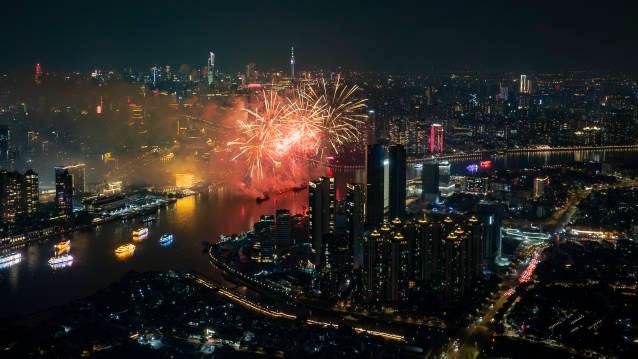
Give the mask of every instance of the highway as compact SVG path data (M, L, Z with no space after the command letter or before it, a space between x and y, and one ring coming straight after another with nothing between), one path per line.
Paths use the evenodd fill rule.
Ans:
M219 294L236 303L243 307L262 315L276 319L297 320L298 318L296 315L267 308L227 289L220 288L215 285L205 278L199 277L196 282L209 289L217 290ZM376 336L388 340L403 342L406 340L403 335L376 330L360 327L354 327L352 328L356 333ZM315 325L325 327L332 327L338 330L339 324L337 323L310 319L306 319L305 323L308 325Z

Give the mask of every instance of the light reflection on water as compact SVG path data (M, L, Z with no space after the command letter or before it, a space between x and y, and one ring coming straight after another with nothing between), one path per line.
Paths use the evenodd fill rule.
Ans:
M149 234L145 240L137 242L134 254L121 259L114 255L115 247L132 241L132 230L143 225L140 218L102 224L98 227L76 232L68 236L72 243L69 253L74 257L73 266L59 271L52 270L46 261L53 255L52 246L58 239L16 250L22 254L23 260L10 268L0 269L0 317L34 311L87 296L117 280L128 271L194 270L223 281L220 275L212 270L203 251L202 241L215 241L220 234L232 234L250 230L261 214L274 214L277 209L285 208L294 213L302 213L307 206L307 190L285 193L260 203L255 202L255 198L238 196L227 189L221 189L181 199L153 214L158 219L148 224ZM513 168L540 166L544 164L573 163L576 158L583 160L599 158L605 160L622 158L636 162L638 151L613 153L603 152L598 156L594 151L582 151L577 155L573 152L548 155L543 153L530 155L524 154L492 159L494 168ZM363 182L363 169L335 172L335 183L342 196L345 192L345 185L348 181ZM163 233L171 233L176 237L170 246L164 247L158 241ZM468 163L474 161L456 161L452 163L452 172L460 175ZM411 165L408 171L416 171Z

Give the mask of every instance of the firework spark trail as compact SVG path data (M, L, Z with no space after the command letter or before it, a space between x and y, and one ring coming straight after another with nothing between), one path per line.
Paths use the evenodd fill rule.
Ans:
M324 130L324 140L327 146L331 147L335 154L338 154L340 147L346 143L358 141L360 134L359 126L364 125L366 116L358 111L365 106L366 99L355 99L354 95L358 90L357 85L350 87L342 86L342 82L339 76L333 87L328 85L323 79L316 91L313 87L309 87L308 96L317 102L323 104L322 118L322 122Z
M324 80L318 85L308 85L299 89L285 100L274 90L262 91L262 102L259 109L244 109L248 114L248 118L237 122L241 136L227 144L238 149L232 160L242 158L247 166L247 173L252 179L255 175L264 180L264 169L277 168L283 165L292 167L294 172L294 157L310 158L321 155L326 147L337 155L342 145L358 141L360 137L359 127L363 124L366 117L360 110L365 106L365 99L356 99L354 95L358 90L357 86L343 86L339 77L334 85L329 85Z
M278 95L272 90L267 95L265 91L262 93L263 99L263 109L261 112L256 110L244 109L249 115L247 120L238 120L239 129L243 136L236 139L228 143L229 146L237 146L239 149L233 160L244 157L248 167L248 173L252 177L257 173L263 180L265 161L277 163L283 154L281 145L282 123L288 114L285 107L281 102Z

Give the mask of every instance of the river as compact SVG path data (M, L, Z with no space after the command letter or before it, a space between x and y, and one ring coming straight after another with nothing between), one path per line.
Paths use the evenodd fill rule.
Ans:
M0 317L30 313L87 296L116 281L127 271L193 270L208 276L216 276L203 252L202 241L215 241L220 234L238 233L251 229L261 214L273 214L277 208L286 208L295 213L301 213L307 205L307 190L280 195L258 204L254 198L237 197L225 188L181 199L156 213L157 220L149 225L150 235L144 240L137 243L133 255L126 259L117 259L113 250L121 244L132 241L131 231L141 225L140 218L124 222L116 221L67 235L71 240L70 254L74 257L72 266L56 270L51 269L47 261L53 254L53 241L48 241L15 250L22 254L22 261L8 268L0 269ZM575 162L588 160L609 161L621 160L634 165L638 164L638 151L587 151L552 153L512 154L499 158L493 159L492 168L518 168L562 164L568 165ZM335 172L338 199L343 197L346 181L363 181L363 169ZM477 160L456 161L452 163L452 174L466 174L466 165ZM158 244L159 237L165 233L174 233L174 242L166 248ZM407 171L413 175L414 168Z

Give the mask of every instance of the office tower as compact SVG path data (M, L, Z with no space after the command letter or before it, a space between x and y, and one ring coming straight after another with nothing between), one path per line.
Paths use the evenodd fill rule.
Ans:
M483 247L482 243L483 241L483 224L473 215L467 222L465 226L468 233L469 238L467 250L468 253L467 257L468 263L467 267L470 278L474 280L478 278L482 275L483 271L482 265L483 261L482 255Z
M500 256L502 245L502 239L501 234L504 206L497 202L480 201L478 205L477 210L478 219L483 223L482 255L484 264L491 266L494 264L494 260Z
M22 201L21 198L22 193L21 186L22 179L20 174L16 172L9 172L5 170L0 170L0 213L1 223L10 225L15 223L22 213L20 206Z
M441 284L443 292L444 298L449 299L455 299L465 295L466 284L467 280L466 275L466 252L467 236L461 227L457 227L455 230L448 234L442 244L441 274L442 280Z
M441 161L438 166L439 188L439 194L443 197L447 197L454 193L455 186L453 182L452 184L450 180L451 178L451 164L447 161Z
M318 268L323 268L325 264L325 257L329 250L329 246L334 244L333 239L335 228L335 197L334 178L324 177L320 177L319 180L309 181L309 197L308 224L310 240L313 250L315 254L313 262Z
M523 74L520 75L519 92L522 94L531 94L531 80L528 79L527 75Z
M280 209L276 211L275 232L275 247L287 247L291 245L291 238L292 232L290 211L285 209Z
M378 301L383 297L385 293L383 284L385 283L385 271L383 254L385 254L385 239L381 239L381 234L375 229L369 235L364 238L364 250L365 278L364 283L369 301Z
M432 124L430 130L429 143L429 147L430 153L442 153L444 150L444 132L443 128L441 124Z
M439 192L439 184L440 180L439 171L439 164L435 163L424 163L422 169L421 180L422 178L422 196L425 201L434 202L438 202Z
M55 167L56 200L60 219L67 219L71 218L73 211L73 177L65 167Z
M211 51L210 50L209 55L207 67L208 73L208 83L209 87L213 83L214 79L214 70L215 58L215 54Z
M10 131L8 127L4 126L0 126L0 168L8 168L9 161L10 139Z
M406 152L404 146L400 145L395 145L390 147L389 152L389 193L390 191L389 216L391 219L398 218L404 221L406 214Z
M389 280L389 289L388 298L390 303L400 303L407 300L408 278L408 251L406 238L398 231L393 234L390 246L390 261L388 278Z
M365 202L364 191L364 186L359 183L347 183L346 188L345 209L347 222L346 231L346 235L348 243L348 249L353 258L353 262L359 265L363 265L363 241L364 219L364 206Z
M545 189L546 185L549 184L549 177L545 176L547 177L536 177L534 180L533 194L534 198L539 198L543 196Z
M58 172L58 168L66 170L71 177L72 183L72 191L74 198L79 200L86 191L85 168L85 164L81 163L70 165L60 167L56 167L56 173Z
M25 172L23 185L22 188L23 212L26 217L31 217L36 213L39 202L39 179L37 173L30 169Z
M368 228L375 228L383 221L384 215L384 172L385 152L383 147L380 144L368 145L367 152L367 158L366 169L367 173L366 204L366 224Z
M294 79L295 77L295 62L294 47L291 47L291 55L290 59L291 73L291 78Z
M269 263L273 261L274 257L274 251L273 230L275 223L274 215L262 215L259 222L255 222L254 226L255 244L253 248L254 249L253 260L264 263Z
M414 274L415 279L425 284L429 285L439 281L439 267L441 239L441 224L438 222L431 222L424 217L418 219L415 224L416 232L416 249L414 254L417 258L415 260L416 264Z

